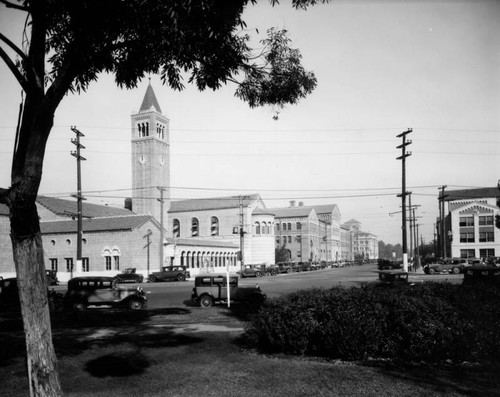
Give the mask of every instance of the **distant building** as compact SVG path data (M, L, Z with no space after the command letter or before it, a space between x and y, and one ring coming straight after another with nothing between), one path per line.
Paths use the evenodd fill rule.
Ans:
M301 202L296 206L295 201L291 201L289 207L271 209L275 216L275 246L278 250L282 248L288 250L290 261L340 261L341 255L340 212L336 204L330 205L306 206Z
M500 191L497 187L489 188L464 189L460 190L445 190L443 195L440 195L440 199L444 196L445 210L442 219L437 221L438 244L443 251L443 241L446 246L446 256L450 257L471 258L486 258L494 256L500 256L500 229L495 227L495 216L499 215L500 211L497 205L497 197L500 197ZM444 229L441 229L440 225L444 223Z
M354 259L378 259L379 254L378 251L378 240L377 236L371 233L362 231L361 229L361 224L358 220L351 219L343 224L342 227L347 231L352 231L352 237L353 255Z

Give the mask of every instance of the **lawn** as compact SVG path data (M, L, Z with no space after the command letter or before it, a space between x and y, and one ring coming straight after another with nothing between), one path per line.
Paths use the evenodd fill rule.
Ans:
M54 317L54 341L59 360L59 369L64 393L69 396L285 396L483 396L499 396L500 384L498 377L499 369L474 365L437 365L431 366L412 364L330 362L325 360L277 355L263 355L244 349L239 342L245 313L221 307L205 309L190 307L137 313L85 313L77 317ZM5 396L24 396L29 394L23 355L23 340L18 321L4 319L0 324L0 374L2 382L0 395Z

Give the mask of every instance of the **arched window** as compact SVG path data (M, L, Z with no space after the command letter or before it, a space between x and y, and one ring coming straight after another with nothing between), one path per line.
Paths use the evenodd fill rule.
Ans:
M174 220L173 218L173 225L172 234L174 238L176 238L180 237L180 223L179 219L175 218Z
M219 222L218 218L214 216L215 217L211 217L211 236L218 236L219 234Z
M260 224L259 222L255 222L255 234L257 234L257 235L261 233L260 228Z
M192 218L191 232L191 236L194 237L200 236L199 235L199 222L197 218Z
M266 222L263 222L262 225L262 234L269 234L268 227Z

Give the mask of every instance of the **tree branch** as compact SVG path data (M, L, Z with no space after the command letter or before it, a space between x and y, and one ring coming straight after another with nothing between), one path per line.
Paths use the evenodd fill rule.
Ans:
M23 75L16 66L15 64L10 58L6 52L0 47L0 56L6 64L13 74L25 92L28 93L30 90L30 86L28 82Z
M4 0L0 0L0 3L5 5L7 8L11 8L23 11L29 12L29 9L26 7L16 4L9 2L11 1Z
M21 49L16 46L10 39L1 33L0 34L0 40L4 41L7 45L15 51L23 60L23 61L28 62L28 60L27 56L23 53Z

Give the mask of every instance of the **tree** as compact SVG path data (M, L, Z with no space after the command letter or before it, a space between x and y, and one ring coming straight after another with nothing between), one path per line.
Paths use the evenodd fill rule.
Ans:
M0 201L9 207L12 243L19 288L27 351L27 365L31 395L62 395L51 336L51 328L47 302L42 243L39 221L35 202L41 180L45 149L53 124L54 113L67 92L83 92L103 72L113 73L119 87L132 88L147 74L159 73L163 83L182 91L184 78L200 90L217 89L228 82L237 83L236 96L254 106L274 105L278 111L287 104L293 104L313 91L316 85L315 74L303 70L299 51L291 48L285 31L270 29L267 38L261 42L264 48L256 55L251 47L249 34L244 33L245 23L242 17L245 7L257 0L183 0L173 1L151 0L0 0L0 4L26 14L23 48L0 32L0 56L21 86L25 96L20 124L16 134L10 188L0 188ZM315 4L317 0L292 0L293 8L303 8ZM278 1L270 0L273 5Z

